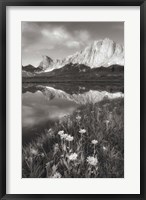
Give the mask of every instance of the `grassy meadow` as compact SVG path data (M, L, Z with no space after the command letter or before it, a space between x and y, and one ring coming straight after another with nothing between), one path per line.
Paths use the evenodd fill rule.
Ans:
M66 116L55 124L56 125L48 130L44 130L44 132L32 142L24 146L22 152L22 169L23 167L22 176L24 178L124 178L124 98L111 99L106 98L98 103L94 104L90 103L81 106L70 116Z

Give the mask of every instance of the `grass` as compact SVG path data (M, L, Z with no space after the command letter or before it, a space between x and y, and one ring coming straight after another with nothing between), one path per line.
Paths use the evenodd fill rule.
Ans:
M23 178L94 178L124 178L124 99L122 98L111 100L105 98L103 101L95 104L89 104L82 106L74 112L72 116L66 116L61 120L57 122L55 126L48 130L44 130L44 133L34 141L26 146L23 147L22 158L22 165L23 169L22 174Z

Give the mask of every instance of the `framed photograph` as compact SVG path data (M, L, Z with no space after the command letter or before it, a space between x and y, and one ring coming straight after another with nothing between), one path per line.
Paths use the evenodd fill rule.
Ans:
M146 200L145 183L145 166L146 162L144 144L146 146L144 121L145 117L145 73L144 69L145 63L145 20L146 4L144 0L129 0L111 1L91 0L71 1L67 0L53 1L49 0L43 1L19 1L0 1L1 44L0 49L1 58L0 73L0 106L1 110L0 131L0 179L1 199L72 199L86 198L107 199L127 199Z

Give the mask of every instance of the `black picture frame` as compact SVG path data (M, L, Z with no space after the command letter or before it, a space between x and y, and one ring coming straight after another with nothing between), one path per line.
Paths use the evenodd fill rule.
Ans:
M29 0L31 1L25 0L0 0L0 199L29 199L27 200L35 199L90 199L90 198L107 200L105 199L115 199L120 200L124 199L126 200L131 199L140 200L146 200L146 139L146 108L145 104L146 100L146 91L145 93L146 85L146 74L145 70L146 64L146 59L144 55L146 55L146 4L145 0L41 0ZM6 176L6 159L6 132L7 128L6 121L6 101L9 101L6 98L6 59L7 61L6 54L6 10L7 6L140 6L140 153L140 194L48 194L50 195L42 194L20 194L22 195L14 194L6 194L6 183L7 185ZM134 182L134 176L133 179Z

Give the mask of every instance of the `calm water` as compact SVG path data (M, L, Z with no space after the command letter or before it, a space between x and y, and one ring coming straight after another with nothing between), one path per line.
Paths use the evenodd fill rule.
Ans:
M115 84L110 86L111 85L105 86L104 84L99 86L92 84L94 85L83 84L85 85L71 85L67 84L49 85L25 84L23 84L22 92L23 90L22 99L22 126L23 140L23 144L27 143L46 129L48 129L54 126L55 122L62 118L66 115L70 115L80 106L89 102L95 103L101 101L103 98L108 97L112 99L123 96L123 86Z

